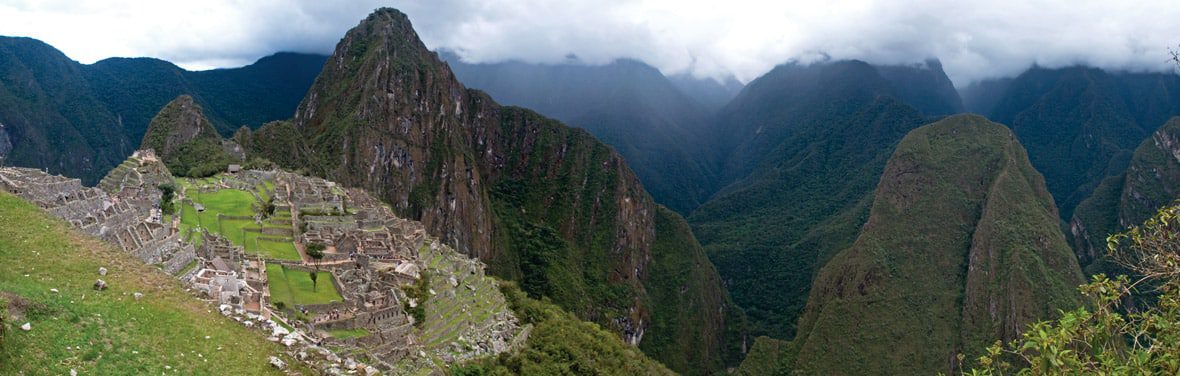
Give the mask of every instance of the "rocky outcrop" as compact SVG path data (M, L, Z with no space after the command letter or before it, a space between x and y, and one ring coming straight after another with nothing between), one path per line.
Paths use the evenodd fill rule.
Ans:
M854 244L836 256L819 273L798 330L794 368L808 374L926 374L953 371L957 352L973 359L995 340L1012 340L1029 322L1054 316L1059 310L1078 306L1075 289L1084 279L1058 225L1057 211L1040 175L1030 165L1027 155L1008 128L974 115L957 115L910 132L897 147L879 183L868 222Z
M161 157L166 158L170 157L183 145L202 139L221 140L219 135L205 116L201 107L194 102L192 97L187 95L181 95L164 107L151 122L141 144L141 149L154 149Z
M245 156L244 150L233 140L223 140L205 115L201 107L189 95L181 95L164 107L152 120L141 143L140 150L152 150L175 173L182 176L207 176L223 170L225 166L234 161L242 161Z
M652 261L651 247L657 236L654 219L656 205L618 154L586 133L524 109L500 106L484 93L463 88L446 65L423 45L404 14L392 9L381 9L370 15L340 41L290 124L271 123L255 133L291 146L278 150L261 142L250 142L250 152L291 168L301 168L352 187L364 188L391 204L399 214L423 222L428 232L460 251L481 258L501 277L538 283L522 285L530 294L547 296L578 315L616 330L629 342L638 343L647 335L670 336L679 334L646 332L653 311L682 309L652 305L647 289L677 287L649 286L647 271ZM724 307L714 306L706 310L713 314L677 324L696 329L721 326ZM719 340L717 336L698 335L696 341L674 341L686 347ZM719 289L686 291L692 295L716 294ZM723 299L701 297L698 301L717 302Z

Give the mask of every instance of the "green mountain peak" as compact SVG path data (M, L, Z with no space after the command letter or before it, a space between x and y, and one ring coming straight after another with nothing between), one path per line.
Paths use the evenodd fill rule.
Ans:
M975 115L957 115L911 131L896 148L879 183L868 222L853 245L836 256L818 273L795 342L795 368L817 374L912 374L952 371L956 353L963 352L971 359L996 339L1012 340L1029 322L1055 316L1058 310L1079 306L1075 288L1084 279L1057 223L1057 211L1040 174L1030 165L1026 152L1009 129Z

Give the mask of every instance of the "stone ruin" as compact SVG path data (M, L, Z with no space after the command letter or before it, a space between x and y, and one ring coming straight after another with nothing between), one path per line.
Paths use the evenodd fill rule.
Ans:
M161 180L155 174L168 171L160 162L149 155L141 159L138 152L121 166L125 171L118 172L124 177L111 180L103 179L110 184L120 184L120 188L115 195L102 189L83 187L79 180L52 175L37 169L9 167L0 168L0 189L33 202L47 212L68 222L85 232L99 237L150 264L161 265L166 272L174 274L196 259L195 248L182 241L169 224L162 223L159 206L160 192L156 187Z
M391 209L360 189L344 189L329 181L287 173L250 170L219 178L212 189L238 189L253 192L268 181L275 185L271 197L277 211L290 211L303 229L294 236L302 244L320 243L327 246L325 257L314 265L281 260L286 268L329 271L344 301L302 308L307 321L287 320L308 333L307 337L328 343L347 354L365 355L391 371L437 367L423 355L451 362L504 352L527 337L527 329L522 331L501 295L484 291L485 297L470 283L482 281L481 289L490 289L482 264L429 239L421 223L398 218ZM269 310L266 264L280 261L251 256L229 240L201 228L199 249L184 240L178 229L179 218L164 224L159 206L161 184L170 180L166 167L149 151L139 151L105 177L96 189L82 186L79 180L50 175L40 170L21 168L0 168L0 188L30 201L85 232L92 234L179 278L210 299L232 311L267 318L280 313ZM403 288L417 282L426 273L433 274L431 309L437 314L451 312L458 318L435 317L432 325L419 329L404 308L422 303L409 298ZM370 335L344 339L334 338L328 331L364 328ZM481 307L463 305L475 301L486 302Z

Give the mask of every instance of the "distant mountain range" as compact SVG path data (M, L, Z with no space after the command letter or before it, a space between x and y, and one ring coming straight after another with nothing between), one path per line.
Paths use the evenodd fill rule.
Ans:
M619 60L609 64L597 66L574 64L547 65L512 62L489 64L467 64L452 53L444 52L439 55L444 58L464 85L484 91L502 103L530 108L574 126L583 128L624 155L655 200L681 213L689 213L703 202L717 188L711 185L718 180L716 168L711 162L712 141L706 137L714 111L732 98L741 85L732 79L723 84L710 79L696 79L682 75L670 80L653 67L634 60Z
M111 168L126 158L140 142L152 118L161 107L181 94L187 94L206 109L212 124L219 133L227 135L240 126L257 127L267 121L289 118L322 66L327 56L287 53L281 53L266 57L247 67L194 72L182 69L166 61L148 58L113 58L86 65L75 62L51 46L30 38L0 37L0 125L0 156L6 164L41 168L80 178L87 184L94 184Z

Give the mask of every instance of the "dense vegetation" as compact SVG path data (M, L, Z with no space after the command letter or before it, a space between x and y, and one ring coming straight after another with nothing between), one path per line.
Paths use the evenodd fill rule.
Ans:
M0 37L0 163L48 169L52 172L80 178L87 184L92 184L134 151L153 117L165 104L182 94L193 95L195 101L208 109L212 124L223 136L242 125L256 127L267 121L289 118L325 60L325 56L282 53L266 57L247 67L197 72L190 72L162 60L143 58L112 58L89 65L79 64L45 43L27 38Z
M140 148L154 150L174 175L198 178L210 176L225 170L226 166L241 159L230 154L226 149L221 138L205 116L203 110L190 96L182 95L165 106L153 119L147 130Z
M549 302L532 298L510 283L504 283L501 289L513 310L523 323L533 325L529 336L522 349L484 360L453 370L453 375L460 376L506 375L674 375L667 368L620 341L617 336L595 324L583 321Z
M719 116L717 147L731 150L723 163L733 182L689 216L693 230L723 277L736 303L747 311L752 334L787 339L793 337L798 316L802 312L815 271L832 255L851 244L868 215L871 194L894 146L908 131L924 123L924 115L894 97L895 87L879 73L877 68L861 62L839 62L806 67L785 65L752 82ZM912 75L946 77L939 72ZM957 102L956 96L943 102Z
M1040 175L1031 166L1024 151L1008 128L974 115L957 115L912 131L900 143L886 167L876 193L869 219L855 243L828 262L817 276L791 350L794 364L786 366L810 374L928 374L951 371L947 352L930 349L955 349L971 356L996 339L1014 339L1027 323L1056 315L1059 310L1080 304L1074 288L1083 281L1078 265L1059 228L1056 210Z
M278 345L265 340L265 334L245 327L216 313L214 308L188 294L176 279L101 241L75 232L67 224L49 217L33 205L6 193L0 193L0 256L5 262L0 264L0 330L0 374L70 374L71 368L81 374L153 374L164 373L203 374L260 374L279 373L266 362L267 356L278 356L299 367L295 361L286 357ZM91 289L97 278L102 278L110 287L100 292ZM18 328L26 321L33 327L28 332ZM99 266L110 270L106 276L98 276ZM143 299L131 299L136 292L145 294Z
M1104 273L1108 275L1116 275L1124 271L1105 257L1107 235L1125 230L1124 224L1140 223L1150 217L1160 208L1180 198L1180 161L1176 156L1180 148L1180 118L1174 118L1146 139L1135 150L1128 167L1124 172L1106 179L1096 188L1092 195L1078 205L1071 222L1071 229L1074 233L1074 247L1084 268L1091 274Z
M1068 220L1072 217L1075 207L1092 193L1105 178L1122 173L1128 165L1135 147L1172 116L1180 113L1180 76L1156 73L1114 73L1087 67L1048 69L1034 67L1014 79L980 83L972 90L972 103L980 113L997 122L1011 127L1027 150L1032 163L1045 177L1048 188L1054 197L1062 218Z
M988 348L986 354L973 360L977 368L963 374L976 375L1032 374L1068 375L1081 374L1122 375L1170 375L1180 373L1180 260L1177 252L1180 247L1180 206L1164 207L1141 225L1109 238L1108 249L1112 258L1135 275L1135 283L1125 275L1112 279L1101 274L1094 276L1091 283L1080 287L1089 304L1067 312L1058 320L1038 322L1028 327L1020 338L1007 343L998 342ZM1150 306L1130 309L1124 305L1128 297L1146 292L1157 295L1158 300Z

